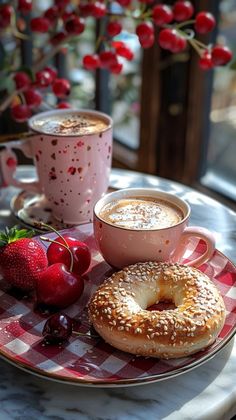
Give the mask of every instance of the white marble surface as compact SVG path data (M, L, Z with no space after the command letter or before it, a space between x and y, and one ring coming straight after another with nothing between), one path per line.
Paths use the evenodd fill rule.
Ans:
M34 419L47 420L134 420L157 420L161 419L174 420L227 420L236 414L236 344L232 340L220 353L211 360L200 367L174 378L153 384L122 388L90 388L63 384L42 379L22 371L0 360L1 381L0 386L0 418L4 420L14 419L19 420L30 420Z
M212 359L200 367L174 378L152 384L120 388L93 388L69 385L54 382L34 376L19 369L0 359L0 420L79 420L157 420L161 419L174 420L229 420L236 415L236 341L232 341ZM169 184L157 178L126 173L124 177L120 177L120 170L113 176L114 187L121 188L127 186L143 186L168 187L175 190L189 201L193 208L192 224L199 224L212 229L217 235L217 247L236 263L235 239L236 235L236 214L218 203L201 194L195 193L191 190L174 183ZM0 227L16 223L9 211L9 195L5 189L0 196ZM202 219L202 207L207 204L208 210Z

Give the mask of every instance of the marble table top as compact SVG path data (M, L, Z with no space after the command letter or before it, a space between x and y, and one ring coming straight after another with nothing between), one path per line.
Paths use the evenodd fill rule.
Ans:
M23 371L5 361L0 359L0 419L32 420L37 418L41 420L72 420L76 419L87 420L157 420L162 419L175 420L204 419L215 420L230 419L236 415L236 345L233 338L215 357L198 367L174 378L151 384L127 387L113 388L96 388L68 385L41 378ZM115 188L142 186L157 187L174 192L187 200L192 208L191 224L196 224L207 227L214 231L217 243L217 248L236 264L236 214L231 210L206 196L180 184L154 177L121 170L113 170L111 178L111 185ZM0 228L12 225L16 222L9 209L9 201L18 191L12 188L8 188L0 191ZM30 169L23 168L26 172Z

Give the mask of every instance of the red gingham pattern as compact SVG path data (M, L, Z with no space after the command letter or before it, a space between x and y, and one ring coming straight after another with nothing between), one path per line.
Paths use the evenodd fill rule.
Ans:
M63 233L70 233L87 243L92 253L92 261L89 271L85 276L85 290L79 301L63 311L78 321L78 331L89 334L86 336L72 336L67 343L59 345L46 344L42 338L42 330L47 317L34 309L34 297L16 297L8 293L4 281L0 279L0 355L17 365L40 375L71 383L83 384L93 386L99 385L108 386L150 382L164 379L186 371L202 363L213 355L228 342L235 332L236 326L236 268L225 256L218 251L215 252L210 262L200 267L214 282L223 296L227 310L226 322L217 340L211 347L192 356L180 359L162 360L151 358L138 357L116 350L99 338L91 338L86 306L90 296L101 282L112 273L111 267L105 263L96 247L91 224L87 224L73 229L63 231ZM195 258L202 253L205 245L201 242L191 242L185 255L184 262ZM56 236L50 233L50 237Z

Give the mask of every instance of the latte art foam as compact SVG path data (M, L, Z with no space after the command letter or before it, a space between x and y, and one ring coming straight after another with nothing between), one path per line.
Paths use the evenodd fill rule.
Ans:
M66 114L54 115L35 119L32 125L32 128L37 131L47 134L56 135L68 135L66 136L75 135L84 135L98 133L103 131L108 128L108 123L103 119L97 116L84 113L72 113Z
M104 206L99 215L106 222L117 226L129 229L160 229L172 226L178 224L183 218L183 213L178 207L166 201L147 197L139 197L135 198L126 198L111 202Z

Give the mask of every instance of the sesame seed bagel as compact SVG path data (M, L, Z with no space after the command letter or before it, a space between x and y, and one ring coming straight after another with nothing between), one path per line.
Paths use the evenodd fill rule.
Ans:
M100 286L92 297L89 303L89 316L94 328L105 341L116 348L137 355L164 358L177 358L187 356L207 347L213 343L225 323L225 306L222 298L212 281L203 273L195 268L178 264L147 262L135 264L115 273ZM146 309L152 305L163 300L173 301L175 308L161 311Z

